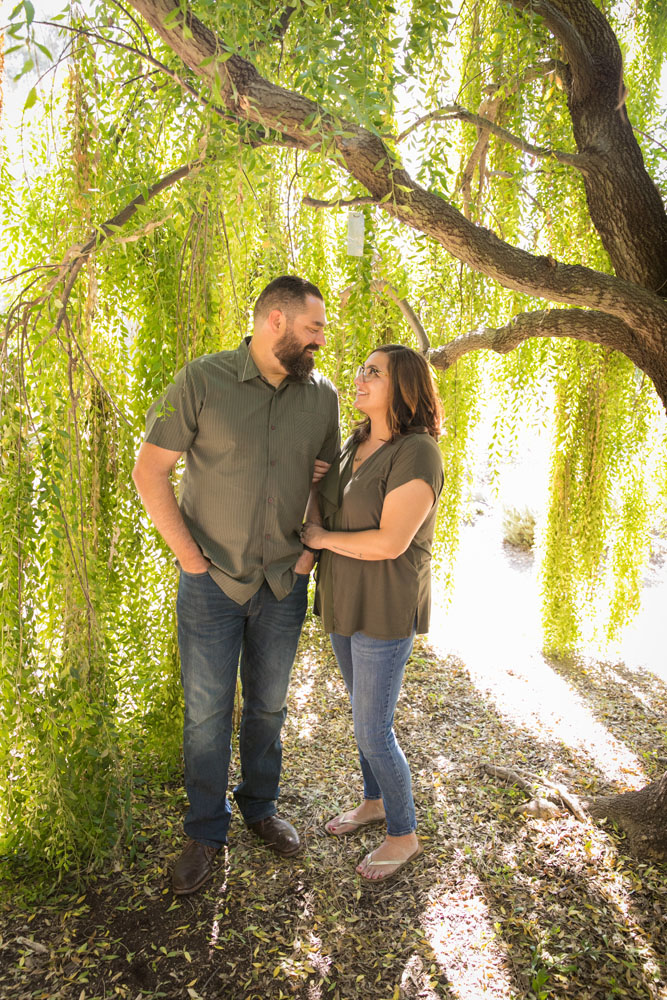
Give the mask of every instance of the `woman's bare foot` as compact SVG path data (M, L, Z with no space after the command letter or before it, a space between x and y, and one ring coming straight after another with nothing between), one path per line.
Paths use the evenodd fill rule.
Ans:
M407 861L421 852L421 847L415 832L407 835L397 837L387 836L382 844L362 860L356 869L357 873L369 881L379 881L389 878Z
M342 836L356 831L360 827L385 820L384 804L381 799L364 799L362 803L354 809L340 815L329 821L325 826L326 831L335 836Z

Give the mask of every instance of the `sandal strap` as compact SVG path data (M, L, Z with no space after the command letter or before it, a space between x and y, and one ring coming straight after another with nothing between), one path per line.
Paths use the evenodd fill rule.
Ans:
M351 818L346 818L351 814L347 813L335 818L332 822L334 823L336 827L343 826L353 826L358 827L364 825L364 823L355 820Z

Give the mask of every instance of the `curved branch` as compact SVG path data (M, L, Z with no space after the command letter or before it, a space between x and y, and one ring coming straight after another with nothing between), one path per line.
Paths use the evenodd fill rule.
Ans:
M361 196L350 199L335 199L330 201L317 199L305 195L302 199L302 206L317 209L335 209L363 205L373 205L377 204L377 199L371 196Z
M560 9L564 5L548 0L508 0L519 11L531 11L540 15L551 32L562 45L574 78L576 88L580 93L594 85L595 78L595 62L585 36L579 29L574 17ZM566 0L565 7L569 5Z
M66 30L76 35L124 50L151 64L157 70L179 85L182 90L193 97L202 106L228 122L238 124L246 119L210 101L185 79L154 56L150 50L146 52L133 46L87 28L47 21L36 21L34 24ZM265 134L260 141L262 145L275 145L302 150L310 148L308 144L294 137L275 131L271 134ZM248 141L251 146L258 146L260 142L250 137ZM136 26L137 23L120 4L118 4ZM142 37L146 39L143 30Z
M437 368L446 369L470 352L483 349L492 350L499 354L509 353L526 340L539 337L565 337L594 343L619 351L624 354L639 367L646 371L647 358L630 327L621 321L605 313L592 310L567 309L563 310L545 310L519 314L511 319L506 325L498 328L478 328L459 337L440 348L430 351L428 360Z
M200 168L203 161L197 160L190 164L184 165L164 176L149 188L146 192L135 197L114 216L101 224L85 243L70 246L60 262L49 265L44 265L45 269L56 271L40 294L32 300L24 302L20 296L17 305L11 309L6 325L7 334L13 319L13 314L19 311L24 314L34 309L43 307L59 284L63 282L63 289L59 299L60 303L55 321L50 331L38 346L42 346L48 339L57 334L66 318L68 302L81 269L88 259L105 242L127 223L136 213L138 209L152 200L165 190ZM4 354L7 344L6 336L0 354Z
M405 318L408 324L413 331L418 341L421 353L427 354L430 348L430 342L425 330L419 318L406 298L401 298L396 289L388 282L383 279L375 279L371 281L371 289L378 294L384 294L396 304Z
M474 125L481 130L490 132L517 149L538 158L552 158L563 164L585 172L588 158L580 154L572 154L560 150L535 146L522 138L514 135L507 130L489 119L473 113L457 105L453 104L432 112L419 119L399 135L396 141L400 142L420 125L428 121L451 120L461 120Z
M392 300L399 308L417 339L421 353L426 355L430 348L430 342L425 330L419 318L409 303L407 299L401 297L397 291L390 283L383 279L372 279L370 285L371 291L377 295L383 295ZM340 303L343 308L347 305L353 286L348 286L339 295Z
M47 21L35 21L34 23L43 26L56 28L62 31L68 31L76 35L124 50L144 60L166 75L204 106L209 108L218 115L226 118L230 117L228 112L212 104L199 94L195 88L175 72L155 57L150 50L146 52L133 46L87 28L81 28L74 25L64 23ZM134 25L138 24L122 6L121 8L131 20ZM142 30L142 37L147 38Z

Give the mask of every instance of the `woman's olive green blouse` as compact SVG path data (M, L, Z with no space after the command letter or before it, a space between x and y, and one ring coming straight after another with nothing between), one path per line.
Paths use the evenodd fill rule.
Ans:
M416 633L425 633L429 626L431 549L437 506L444 480L441 453L435 440L424 430L399 437L383 445L364 461L356 472L352 471L356 446L348 438L339 457L320 484L320 502L325 526L328 530L352 532L379 528L384 499L392 490L415 479L422 479L433 488L435 500L432 508L406 551L395 559L377 560L359 560L323 549L319 567L314 611L321 616L326 631L348 636L360 631L373 638L384 639L404 638L410 635L416 623Z

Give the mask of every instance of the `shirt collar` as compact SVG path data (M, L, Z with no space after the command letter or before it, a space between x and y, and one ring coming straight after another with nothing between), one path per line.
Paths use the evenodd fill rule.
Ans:
M255 363L249 349L252 337L248 336L242 340L236 352L237 358L237 378L239 382L247 381L260 376L260 372Z

